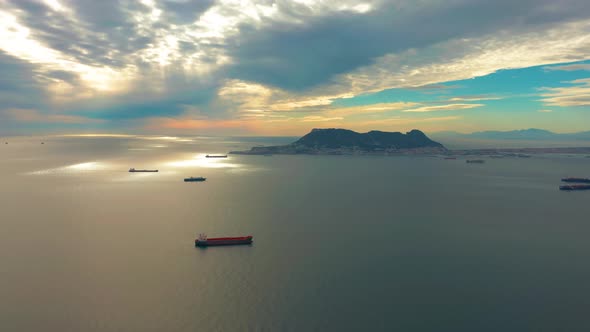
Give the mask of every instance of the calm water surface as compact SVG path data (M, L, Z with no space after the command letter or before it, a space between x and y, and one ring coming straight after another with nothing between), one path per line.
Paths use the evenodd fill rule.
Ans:
M590 192L560 192L557 188L561 176L590 176L590 159L579 156L538 156L528 159L489 159L482 165L430 157L266 156L230 156L226 159L205 159L206 153L222 153L266 143L262 140L203 138L117 138L8 138L9 144L0 145L0 331L335 331L589 331L590 298ZM211 236L254 235L254 245L200 249L194 247L194 237L201 231ZM128 174L128 168L159 168L158 174ZM205 183L183 183L184 176L206 176Z

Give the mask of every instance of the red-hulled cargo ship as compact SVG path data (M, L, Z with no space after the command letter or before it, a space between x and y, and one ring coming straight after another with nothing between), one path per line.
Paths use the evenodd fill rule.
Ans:
M241 245L250 244L253 242L252 239L253 238L250 234L249 236L233 237L209 238L204 234L199 234L199 237L195 241L195 246L202 247L212 246L235 245Z

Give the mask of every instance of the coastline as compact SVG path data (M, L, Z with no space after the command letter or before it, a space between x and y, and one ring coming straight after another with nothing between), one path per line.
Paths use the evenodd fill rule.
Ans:
M409 149L375 149L371 150L356 148L311 148L292 145L282 146L254 147L249 150L243 151L230 151L229 154L242 155L296 155L300 154L307 155L372 155L385 156L408 155L433 155L456 156L475 156L508 157L518 157L525 158L530 155L541 154L586 154L590 155L590 147L530 148L486 148L464 149L451 149L433 147Z

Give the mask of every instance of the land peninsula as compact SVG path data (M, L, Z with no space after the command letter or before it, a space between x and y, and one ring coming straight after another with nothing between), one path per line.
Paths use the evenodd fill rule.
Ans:
M290 144L278 146L262 146L254 147L247 151L231 151L232 154L264 155L281 154L333 154L337 155L348 154L430 154L446 153L447 149L441 144L432 140L419 130L415 129L406 133L394 132L372 131L365 133L359 133L351 130L330 128L331 129L315 129L298 140Z

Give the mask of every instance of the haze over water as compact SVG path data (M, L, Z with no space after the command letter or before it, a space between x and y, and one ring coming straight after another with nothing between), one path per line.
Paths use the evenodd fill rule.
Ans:
M558 187L562 176L590 176L590 159L583 156L536 155L531 158L487 159L483 166L433 157L325 156L261 156L231 155L226 159L207 159L204 155L287 141L223 138L117 137L8 138L0 147L0 261L0 331L317 331L338 330L371 331L588 331L587 310L590 306L589 230L590 192L559 192ZM194 239L200 231L213 236L254 235L254 245L200 249L194 247ZM127 173L130 167L159 169L160 173ZM205 183L183 183L183 177L205 176Z

